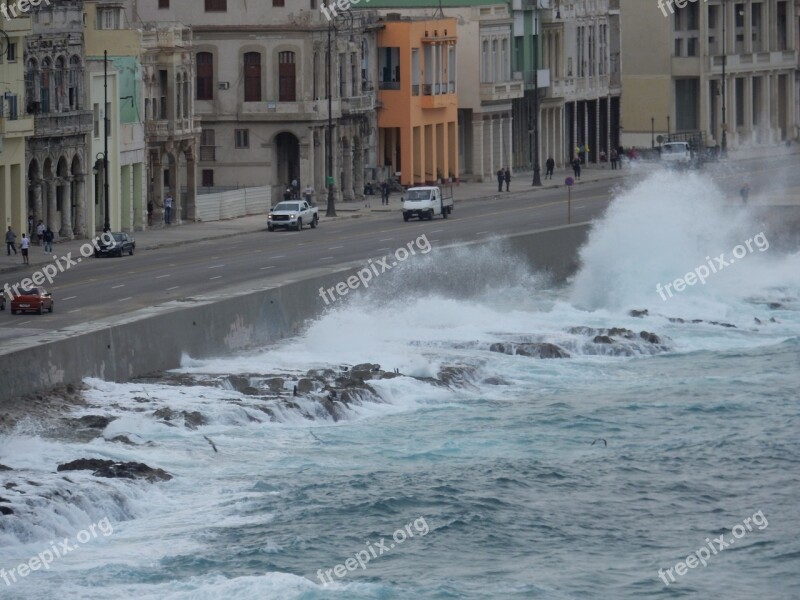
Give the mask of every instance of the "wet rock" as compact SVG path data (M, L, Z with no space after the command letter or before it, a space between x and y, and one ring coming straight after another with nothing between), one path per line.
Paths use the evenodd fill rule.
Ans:
M609 336L605 335L598 335L593 338L593 342L597 344L611 344L614 342L613 341Z
M14 513L13 509L9 507L1 505L0 506L0 515L8 516L9 515L13 515Z
M264 382L267 386L269 390L275 393L278 393L284 390L285 379L279 377L275 377L269 379Z
M193 430L198 428L200 426L206 425L207 421L206 417L197 411L183 411L184 423L186 427Z
M112 478L143 479L149 482L166 481L173 479L171 475L161 469L155 469L143 463L127 462L126 463L100 459L79 459L58 466L57 471L91 470L93 475L99 477Z
M353 366L350 371L372 371L372 372L381 370L380 364L368 363L363 363Z
M631 317L642 318L649 315L649 311L647 309L639 310L634 309L628 312Z
M116 419L116 417L111 417L96 415L87 415L76 420L77 424L85 428L100 429L105 429L110 423Z
M728 323L723 322L709 321L709 324L721 326L727 328L737 328L736 325Z
M314 383L311 379L307 378L301 378L297 383L297 389L298 393L302 394L306 394L312 392L315 388Z
M513 344L497 343L491 343L489 350L492 352L496 352L506 354L513 354Z
M119 435L108 440L109 442L122 443L126 445L133 446L138 445L133 442L125 435Z
M462 387L471 383L475 376L475 367L461 365L459 366L450 366L441 368L436 378L449 387L453 386Z
M156 410L153 415L155 418L160 419L164 421L170 421L177 417L176 412L171 409L167 407L163 407Z
M541 343L523 343L519 344L503 343L494 343L490 345L490 351L508 354L514 354L522 356L545 359L562 358L569 358L570 356L567 351L554 344L543 342Z
M391 372L382 372L380 378L383 379L391 379L402 376L402 374L401 373Z
M636 333L626 328L615 328L617 327L608 329L606 335L613 337L623 337L627 339L636 339Z
M755 323L761 325L762 323L762 322L759 318L755 317L754 318Z
M649 343L657 345L661 345L661 339L655 334L650 332L644 331L639 332L639 337Z
M508 381L500 377L490 377L483 380L482 383L486 385L511 385Z
M784 306L780 303L776 302L771 302L766 306L771 309L779 309L783 307Z
M7 471L14 470L9 467L5 465L1 464L0 465L0 471Z
M311 369L306 373L306 377L314 379L323 379L325 380L334 378L336 375L335 371L331 369Z

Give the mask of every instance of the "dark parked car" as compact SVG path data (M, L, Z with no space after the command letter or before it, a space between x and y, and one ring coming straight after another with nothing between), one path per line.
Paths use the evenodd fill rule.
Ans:
M103 234L98 243L99 249L95 249L95 257L106 256L121 256L125 253L133 256L135 249L135 239L129 234L122 232L111 232L108 234ZM108 241L108 235L113 236L114 242Z
M6 298L5 292L1 290L0 291L0 310L5 310Z
M13 295L11 302L11 311L12 315L18 312L37 312L42 315L46 308L51 314L54 309L54 302L51 294L41 287L21 288L19 295Z

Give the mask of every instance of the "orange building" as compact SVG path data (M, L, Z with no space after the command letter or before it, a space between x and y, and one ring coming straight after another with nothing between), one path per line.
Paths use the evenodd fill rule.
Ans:
M456 18L429 19L402 18L394 13L386 16L384 29L378 33L379 91L378 96L381 106L378 111L379 143L378 158L391 174L400 173L399 179L403 185L432 184L439 180L459 177L457 141L456 48Z

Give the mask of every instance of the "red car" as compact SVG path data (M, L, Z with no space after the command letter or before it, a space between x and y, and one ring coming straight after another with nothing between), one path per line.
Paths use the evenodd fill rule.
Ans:
M11 311L12 315L18 312L34 311L42 315L45 309L52 313L54 309L54 302L51 294L41 287L32 287L34 288L20 289L19 295L13 295L11 302Z

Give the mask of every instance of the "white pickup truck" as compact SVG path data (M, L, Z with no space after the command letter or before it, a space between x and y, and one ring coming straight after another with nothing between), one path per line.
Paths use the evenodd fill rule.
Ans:
M441 215L445 218L452 213L454 204L452 194L445 196L440 187L434 186L410 187L405 193L402 199L402 209L404 221L408 221L412 217L417 217L421 220L426 219L432 220L435 215Z
M278 228L295 229L299 231L303 229L304 225L308 225L312 228L316 228L318 221L318 208L310 205L307 201L301 200L290 200L280 202L269 212L267 220L267 228L270 232Z

